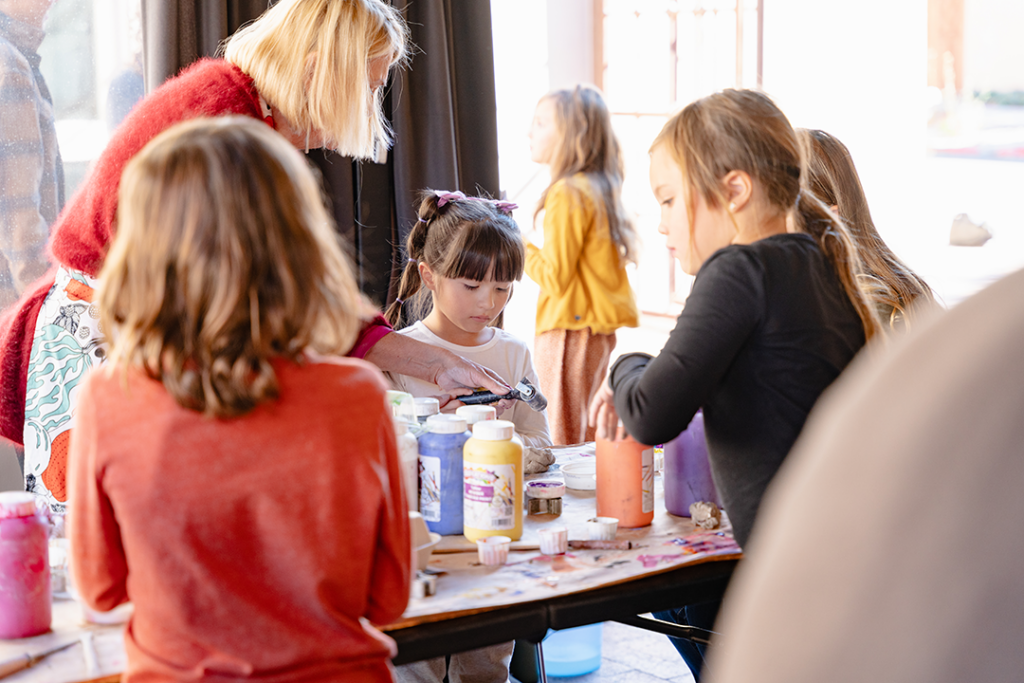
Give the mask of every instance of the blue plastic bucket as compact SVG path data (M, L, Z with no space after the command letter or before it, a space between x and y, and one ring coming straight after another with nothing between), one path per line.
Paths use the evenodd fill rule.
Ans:
M545 669L547 676L560 677L580 676L597 670L601 664L602 623L597 623L581 627L556 631L550 631L542 643Z

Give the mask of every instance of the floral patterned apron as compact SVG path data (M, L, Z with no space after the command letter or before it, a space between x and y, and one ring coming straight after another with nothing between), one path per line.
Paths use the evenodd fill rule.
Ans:
M106 347L99 324L97 305L92 302L96 280L81 272L60 268L55 283L46 296L36 323L27 378L24 442L25 446L25 475L26 489L46 498L53 513L63 516L67 499L67 461L70 432L73 426L78 386L88 370L106 358Z

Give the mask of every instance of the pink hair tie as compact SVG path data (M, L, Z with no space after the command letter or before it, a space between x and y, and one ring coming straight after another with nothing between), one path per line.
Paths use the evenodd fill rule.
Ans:
M437 200L437 205L439 209L449 203L460 200L465 200L468 198L462 192L458 191L451 192L447 191L436 192Z
M515 209L519 208L517 204L509 201L502 200L494 202L496 209L501 213L510 216Z

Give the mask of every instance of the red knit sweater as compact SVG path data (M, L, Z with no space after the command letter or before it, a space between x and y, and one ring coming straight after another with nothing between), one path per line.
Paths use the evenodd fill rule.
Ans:
M259 99L252 80L237 67L223 60L203 59L165 83L136 105L116 131L85 182L59 216L54 226L50 247L55 261L66 267L97 276L116 228L117 196L121 173L126 163L155 136L178 122L204 116L243 115L261 118ZM40 308L54 280L52 273L29 289L21 300L0 319L0 435L19 443L23 440L26 383L33 337ZM388 331L385 320L380 317L364 329L353 349L360 358Z
M126 388L120 371L94 370L83 383L70 456L68 527L76 588L90 606L106 611L129 599L136 609L125 635L129 663L123 681L229 681L252 678L267 683L291 681L390 682L394 643L367 623L387 624L402 615L409 595L411 553L407 511L393 427L384 402L384 381L378 370L361 360L339 359L301 365L275 361L281 396L236 419L214 420L178 406L160 383L130 371Z

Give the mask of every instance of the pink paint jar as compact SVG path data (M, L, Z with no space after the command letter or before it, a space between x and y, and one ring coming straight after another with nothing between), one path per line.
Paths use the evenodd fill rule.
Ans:
M24 638L49 631L51 623L51 583L48 556L48 523L38 512L33 494L20 492L1 492L0 497L0 639Z

